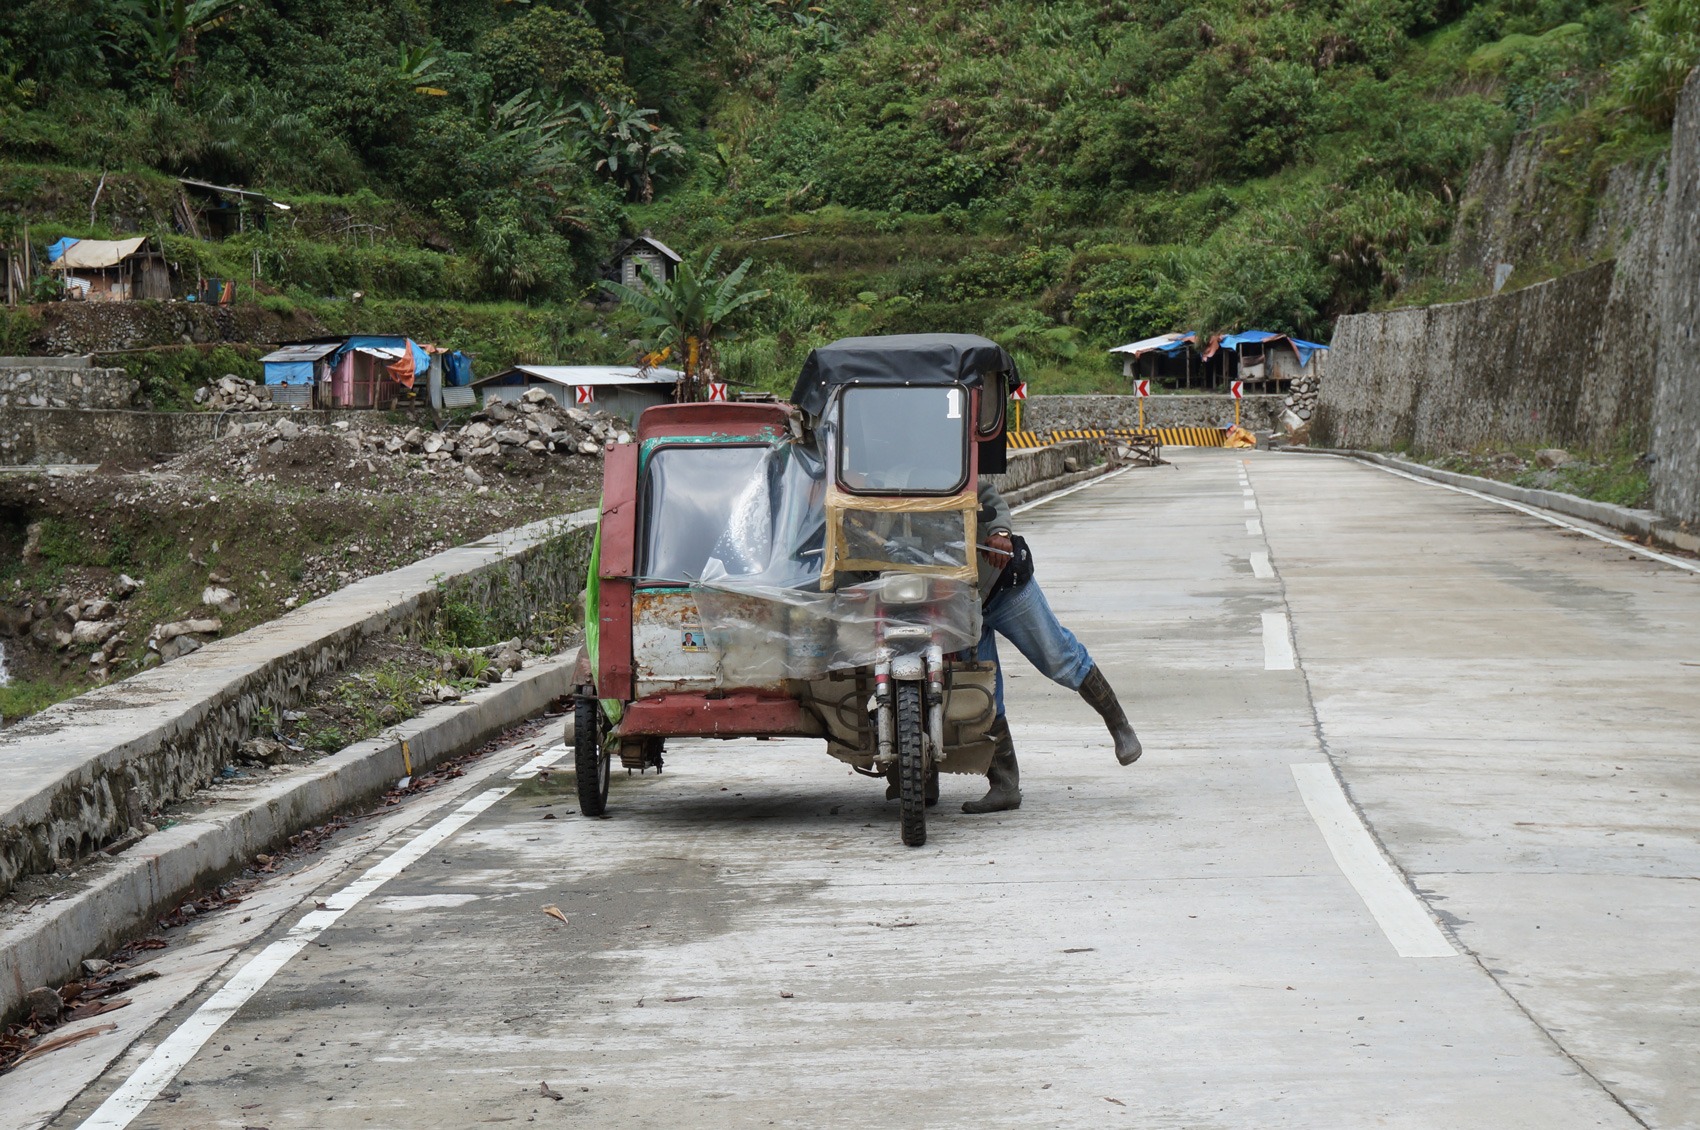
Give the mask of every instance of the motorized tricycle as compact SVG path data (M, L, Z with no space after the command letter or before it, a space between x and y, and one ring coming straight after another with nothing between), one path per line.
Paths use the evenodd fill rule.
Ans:
M1015 377L1015 363L995 342L968 335L908 335L844 339L810 353L790 402L662 404L641 414L633 441L606 448L601 519L587 593L587 678L577 689L574 740L580 807L587 816L605 812L614 759L627 769L661 769L666 738L820 737L830 755L896 787L903 843L916 847L926 840L926 808L937 800L938 772L984 774L993 751L995 665L972 658L980 632L978 476L1003 469L1006 392Z

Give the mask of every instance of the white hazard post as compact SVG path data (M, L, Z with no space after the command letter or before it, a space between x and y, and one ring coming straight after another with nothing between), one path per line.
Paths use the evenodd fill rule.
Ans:
M723 402L728 400L727 384L722 382L709 382L707 400L711 402Z
M1138 426L1142 432L1145 427L1145 421L1143 400L1150 396L1150 379L1139 379L1134 382L1135 393L1138 400Z
M594 403L594 386L588 385L579 385L575 387L575 405L586 405Z
M1240 403L1243 398L1243 391L1244 381L1234 379L1231 383L1231 394L1234 400L1235 416L1234 425L1237 429L1240 425L1241 419L1240 415L1241 409Z

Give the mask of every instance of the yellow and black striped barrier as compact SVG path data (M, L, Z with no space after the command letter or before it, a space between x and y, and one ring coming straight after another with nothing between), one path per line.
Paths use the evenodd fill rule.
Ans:
M1162 444L1168 446L1198 446L1219 447L1223 445L1227 432L1221 428L1188 426L1184 427L1156 428L1076 429L1057 430L1050 433L1051 442L1060 442L1072 440L1117 438L1126 439L1142 435L1154 436Z
M1048 445L1050 441L1039 434L1034 432L1012 430L1006 433L1008 445L1016 449L1037 449Z

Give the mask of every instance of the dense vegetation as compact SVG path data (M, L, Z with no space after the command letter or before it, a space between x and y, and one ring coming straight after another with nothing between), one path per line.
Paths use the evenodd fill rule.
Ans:
M1273 328L1325 339L1335 316L1387 302L1437 260L1472 162L1520 129L1544 129L1580 162L1583 194L1613 162L1660 147L1681 80L1700 55L1700 0L1055 0L964 0L918 5L876 0L104 0L13 0L0 16L0 242L16 242L26 219L37 248L59 235L155 233L190 271L248 279L257 263L265 299L340 327L405 299L415 332L483 351L485 364L514 359L625 360L638 318L581 308L615 239L646 227L696 260L724 245L726 266L753 255L752 283L772 293L744 309L744 336L720 350L731 376L782 385L810 343L844 333L954 328L987 332L1022 353L1051 388L1087 387L1110 380L1103 347L1170 328ZM172 220L177 174L262 188L293 205L289 214L217 244L187 238ZM356 289L373 301L352 315L345 298Z

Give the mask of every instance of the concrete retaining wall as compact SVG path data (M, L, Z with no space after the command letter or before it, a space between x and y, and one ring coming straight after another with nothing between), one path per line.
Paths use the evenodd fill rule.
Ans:
M186 657L63 703L0 732L0 850L0 896L20 878L69 866L141 824L144 813L190 797L226 764L261 709L279 710L298 704L312 678L342 668L368 638L419 631L447 596L483 605L500 621L512 623L549 611L565 617L582 589L595 515L589 511L504 532L351 586L238 636L212 643Z
M99 463L116 460L153 460L191 449L228 432L232 426L264 426L278 418L279 411L259 413L116 411L77 410L70 408L0 408L0 466L59 463ZM303 410L290 412L290 418L300 424L327 425L337 420L374 420L374 412L353 410Z
M1319 444L1345 448L1412 448L1425 453L1490 446L1555 444L1599 455L1621 442L1650 451L1654 509L1662 516L1692 526L1700 524L1700 183L1700 76L1692 72L1680 102L1663 189L1644 167L1623 170L1608 195L1612 217L1601 232L1634 222L1614 259L1514 292L1467 302L1340 318L1312 433Z
M1655 380L1652 450L1656 457L1651 473L1654 509L1700 531L1700 72L1699 68L1689 76L1675 122L1656 278L1658 331L1658 353Z
M0 365L0 408L71 409L118 409L128 407L140 385L121 368L74 368L24 363Z
M1042 432L1092 428L1132 428L1138 426L1138 398L1128 395L1035 395L1022 404L1022 430ZM1226 427L1234 422L1234 399L1226 395L1203 394L1199 395L1159 395L1145 399L1145 423L1147 427ZM1254 432L1275 430L1284 397L1277 395L1253 395L1240 401L1242 426Z

